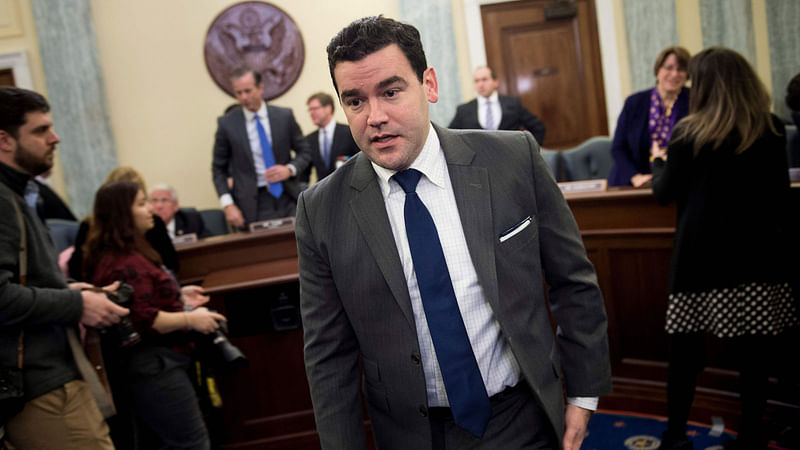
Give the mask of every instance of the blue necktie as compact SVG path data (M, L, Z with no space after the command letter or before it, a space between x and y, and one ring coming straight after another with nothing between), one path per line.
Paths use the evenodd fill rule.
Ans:
M488 396L459 309L442 248L434 222L429 212L415 191L422 173L410 168L396 173L393 177L406 193L404 209L406 231L424 310L445 386L447 396L455 423L480 438L483 434L492 413Z
M256 114L254 116L257 130L261 146L265 169L267 169L275 165L275 162L272 147L262 124L261 125L260 117ZM269 192L276 198L278 198L282 195L283 187L281 182L274 183L269 183Z
M321 129L323 137L323 145L321 154L323 162L327 168L329 167L330 145L330 140L328 137L326 129Z

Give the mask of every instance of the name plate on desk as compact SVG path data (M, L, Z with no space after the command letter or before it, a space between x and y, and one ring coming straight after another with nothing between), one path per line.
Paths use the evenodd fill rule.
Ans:
M564 182L558 183L560 190L564 193L591 192L603 192L607 190L607 180L603 179L598 180L589 180L570 182Z
M194 243L198 241L198 237L196 233L182 234L184 235L175 236L172 240L172 244L177 244Z
M272 229L283 227L289 225L294 225L295 221L295 217L285 217L287 218L274 219L251 223L249 226L249 230L252 232L256 231Z

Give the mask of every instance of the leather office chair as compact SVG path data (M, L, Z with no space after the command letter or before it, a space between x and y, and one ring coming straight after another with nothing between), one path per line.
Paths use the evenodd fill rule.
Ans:
M80 226L79 222L60 219L47 219L46 223L49 229L58 254L62 252L62 251L75 244L76 237Z
M219 209L208 209L204 210L198 210L203 219L206 228L211 234L213 236L228 234L229 232L228 224L225 218L225 215L223 211Z
M551 172L556 180L557 181L563 181L562 164L562 156L560 151L541 148L541 155L542 157L549 167Z
M600 179L606 179L611 171L613 164L613 159L610 151L611 145L611 138L604 136L599 136L588 139L576 147L562 152L562 154L566 177L566 181L574 181Z

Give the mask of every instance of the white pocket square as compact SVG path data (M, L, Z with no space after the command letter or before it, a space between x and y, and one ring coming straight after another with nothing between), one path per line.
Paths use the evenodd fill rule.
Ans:
M522 231L529 226L532 222L532 218L529 216L524 219L516 225L506 231L498 238L501 243L511 238Z

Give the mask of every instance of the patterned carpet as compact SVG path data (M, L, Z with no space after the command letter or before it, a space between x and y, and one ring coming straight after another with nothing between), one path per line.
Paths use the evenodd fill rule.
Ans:
M582 446L582 450L654 450L659 447L661 432L666 429L666 418L634 413L600 410L593 416L589 425L589 433ZM729 430L696 423L690 423L687 434L691 437L695 450L722 450L722 443L727 439L735 438L735 434ZM788 450L792 448L773 443L769 448L773 449Z

